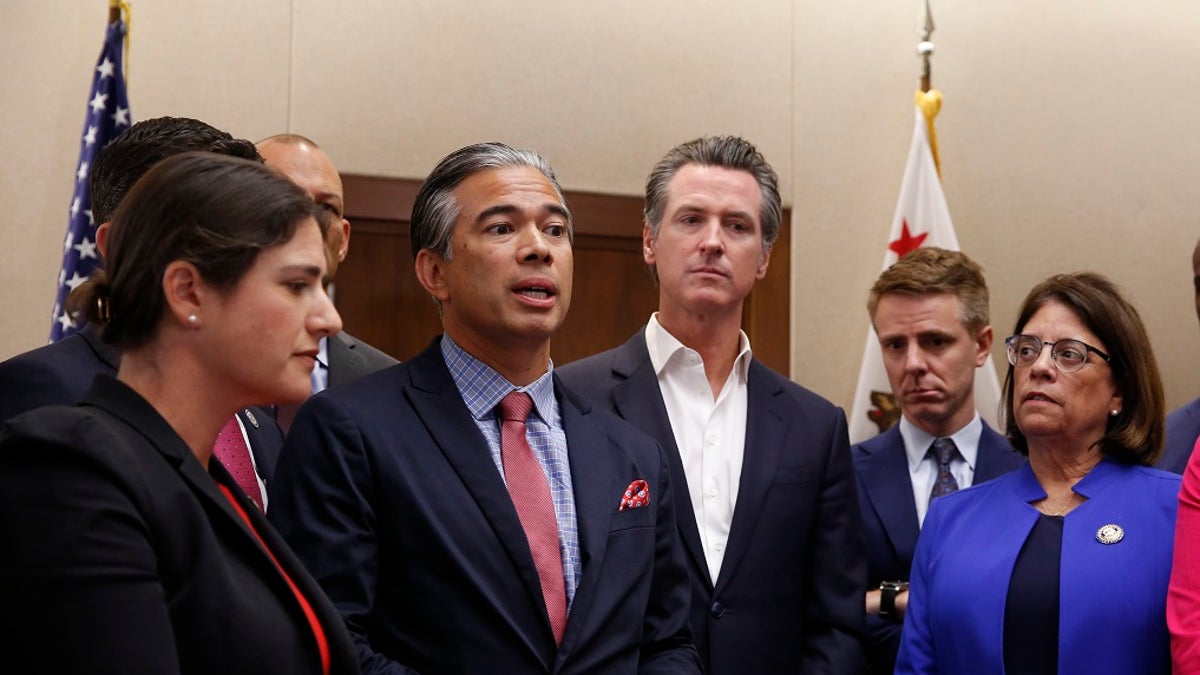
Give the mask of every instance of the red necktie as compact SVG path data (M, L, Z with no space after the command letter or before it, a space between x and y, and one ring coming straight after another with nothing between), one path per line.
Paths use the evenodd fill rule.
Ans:
M565 583L554 508L548 482L526 438L526 419L532 408L532 401L528 394L514 390L501 401L498 408L502 420L501 431L501 457L507 487L526 535L539 578L544 601L556 643L561 644L567 617Z
M264 510L262 498L249 449L246 443L236 416L229 420L221 430L214 446L214 455L227 470L244 493L253 501L260 511Z

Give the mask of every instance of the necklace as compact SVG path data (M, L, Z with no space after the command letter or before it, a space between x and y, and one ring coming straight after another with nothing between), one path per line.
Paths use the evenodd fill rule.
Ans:
M1042 514L1052 517L1057 517L1062 515L1074 501L1076 494L1072 490L1063 502L1060 503L1059 508L1053 513L1048 512L1048 498L1042 502L1038 509Z

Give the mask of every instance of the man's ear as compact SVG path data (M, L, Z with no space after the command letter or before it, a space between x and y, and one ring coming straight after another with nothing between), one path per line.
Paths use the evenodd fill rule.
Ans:
M445 273L445 268L448 263L438 254L428 249L422 249L417 255L414 265L417 278L426 291L442 304L450 300L450 291L446 284Z
M184 326L197 326L202 319L206 307L211 305L214 294L214 290L205 284L193 263L177 260L170 263L164 271L162 285L168 317ZM197 317L194 320L188 317Z
M348 219L343 218L341 221L341 225L343 233L341 244L337 253L338 258L337 262L339 263L344 262L348 252L351 234L351 225Z
M768 270L772 248L767 248L761 255L759 266L756 271L756 280L762 280L765 276Z
M980 367L985 364L989 355L994 339L994 332L992 326L986 325L980 330L975 339L977 352L975 361L976 367Z
M644 262L648 265L655 265L654 238L649 222L643 221L642 245L643 244L642 250Z
M108 239L111 229L111 221L106 221L98 226L96 234L96 243L102 261L107 261L107 249Z

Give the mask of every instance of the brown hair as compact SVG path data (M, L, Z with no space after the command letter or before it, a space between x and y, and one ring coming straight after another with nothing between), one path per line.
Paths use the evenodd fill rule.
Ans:
M668 199L670 182L682 167L691 164L748 172L754 178L760 189L761 195L760 217L764 252L770 249L778 238L782 216L782 208L776 173L755 146L744 139L733 136L706 136L673 147L653 168L646 181L644 215L645 221L653 236L657 237Z
M135 184L114 215L106 270L98 271L68 297L68 311L85 313L88 321L100 326L102 340L124 350L145 345L154 335L166 305L161 281L169 263L180 260L193 263L206 283L222 291L233 288L255 261L260 251L289 241L302 221L310 217L316 220L324 237L329 220L303 190L260 163L207 152L185 152L161 161Z
M989 310L989 294L982 268L964 253L935 247L923 247L910 252L882 273L870 290L866 307L873 323L879 300L886 294L909 295L952 294L958 296L961 312L961 320L971 333L975 334L990 323Z
M1014 331L1018 335L1035 313L1048 303L1057 302L1070 309L1105 346L1114 381L1123 398L1122 409L1116 417L1109 417L1105 434L1098 442L1100 451L1106 456L1130 464L1153 465L1163 450L1165 403L1160 374L1145 327L1137 311L1113 282L1101 275L1089 272L1054 275L1033 288L1021 307ZM1029 445L1016 423L1014 415L1014 367L1010 364L1004 382L1005 430L1014 447L1027 454Z

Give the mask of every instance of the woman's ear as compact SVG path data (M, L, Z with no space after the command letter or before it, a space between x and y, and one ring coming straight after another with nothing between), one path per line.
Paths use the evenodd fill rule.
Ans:
M177 260L170 263L165 269L162 284L167 313L178 324L197 328L202 320L206 303L211 303L213 292L203 281L196 267L190 262Z

